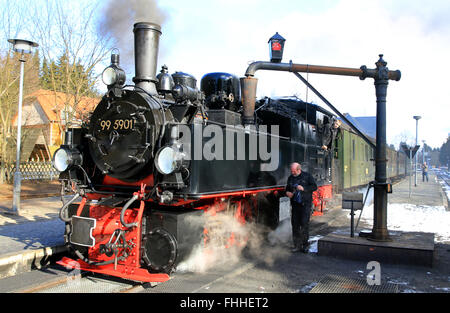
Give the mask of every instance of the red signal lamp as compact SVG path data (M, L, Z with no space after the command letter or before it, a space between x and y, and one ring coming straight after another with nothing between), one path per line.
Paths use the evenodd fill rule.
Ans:
M269 39L270 56L271 62L276 63L280 63L282 59L283 56L284 46L286 39L285 39L280 35L277 33Z

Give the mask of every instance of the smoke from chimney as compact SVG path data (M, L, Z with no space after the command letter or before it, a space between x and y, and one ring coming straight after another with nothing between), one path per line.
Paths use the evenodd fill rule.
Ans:
M100 15L101 16L97 27L99 33L110 36L112 40L112 47L120 49L121 59L121 66L127 74L130 79L133 72L134 64L134 45L133 24L140 22L148 22L163 25L168 15L160 9L156 0L108 0L104 6Z

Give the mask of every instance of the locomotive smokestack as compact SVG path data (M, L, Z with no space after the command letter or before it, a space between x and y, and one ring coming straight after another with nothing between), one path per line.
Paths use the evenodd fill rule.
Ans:
M142 22L134 24L134 30L135 76L132 81L139 87L152 94L157 94L156 86L155 83L157 82L156 75L157 63L159 47L159 39L161 34L162 34L160 25L152 23Z

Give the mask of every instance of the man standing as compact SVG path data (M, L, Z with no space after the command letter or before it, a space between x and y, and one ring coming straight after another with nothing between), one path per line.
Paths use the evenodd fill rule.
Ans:
M290 198L292 209L292 213L291 220L294 246L291 252L297 252L301 251L304 253L308 253L309 244L308 242L309 238L309 222L311 213L312 199L312 194L317 188L315 180L309 173L302 171L300 163L292 163L290 169L292 174L288 179L286 189L286 195Z
M422 165L422 170L423 182L425 182L425 177L428 183L428 167L425 161Z
M337 119L333 119L332 123L328 123L324 125L322 133L322 149L325 150L333 151L334 147L335 140L342 122Z

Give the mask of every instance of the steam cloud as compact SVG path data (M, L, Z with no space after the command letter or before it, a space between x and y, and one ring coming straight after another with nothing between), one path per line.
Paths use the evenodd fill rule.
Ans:
M269 233L268 238L269 242L264 241L266 236L263 226L253 223L241 224L232 214L226 213L219 213L216 215L207 217L206 224L209 231L208 236L209 240L206 246L203 243L195 247L188 258L177 266L177 272L188 272L203 273L215 267L227 264L234 264L245 258L249 258L258 262L262 262L270 266L277 260L286 257L290 255L286 246L290 241L290 227L287 231L285 225L280 229L273 232ZM234 234L234 238L230 239L232 233ZM197 224L196 220L190 222ZM200 217L193 217L194 220ZM234 244L230 244L235 239Z
M98 24L98 31L100 34L110 36L114 47L120 49L121 59L121 65L127 73L133 73L134 57L134 42L133 25L138 22L149 22L163 25L168 15L159 8L156 0L108 0L100 15L101 17Z

